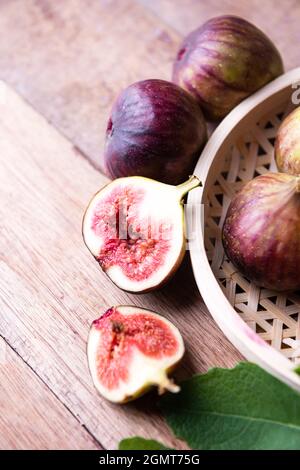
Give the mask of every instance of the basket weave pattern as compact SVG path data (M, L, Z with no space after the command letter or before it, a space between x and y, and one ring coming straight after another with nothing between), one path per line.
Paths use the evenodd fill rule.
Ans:
M221 231L229 204L233 196L246 182L259 175L270 171L276 171L274 160L274 142L277 130L283 118L292 109L277 109L254 125L241 137L234 143L223 162L222 166L208 192L205 216L205 244L208 258L211 264L212 269L226 297L245 322L263 339L295 363L300 363L300 293L286 294L279 293L265 289L261 289L242 276L225 256L221 239Z

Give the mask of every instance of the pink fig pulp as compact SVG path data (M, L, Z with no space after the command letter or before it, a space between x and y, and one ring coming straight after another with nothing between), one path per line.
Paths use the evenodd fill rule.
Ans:
M91 200L85 213L83 221L83 237L88 248L99 263L102 269L117 286L127 291L139 293L148 291L158 288L168 281L180 265L186 250L184 211L182 197L191 189L198 186L200 182L196 176L192 176L188 181L178 186L167 185L147 178L137 177L118 178L100 190Z
M180 389L168 378L167 373L171 371L183 356L184 350L183 340L177 328L170 322L156 313L141 308L128 306L117 306L109 309L99 319L94 321L91 328L88 341L88 360L91 373L95 386L100 393L109 400L114 402L123 403L138 397L154 385L158 386L161 393L165 390L176 392Z

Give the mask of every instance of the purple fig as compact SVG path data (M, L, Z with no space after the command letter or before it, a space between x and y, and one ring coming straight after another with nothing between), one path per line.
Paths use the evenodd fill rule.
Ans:
M268 37L259 29L244 19L233 16L220 16L210 20L185 38L180 48L175 61L173 71L173 81L190 92L199 102L206 117L212 120L217 120L222 118L245 98L278 76L283 73L283 64L280 54Z
M282 172L288 173L293 175L300 176L300 107L298 107L285 118L278 131L275 144L275 157L278 169Z
M207 139L206 125L199 105L191 95L173 83L161 80L153 79L138 82L131 85L120 94L113 108L107 127L104 160L108 175L112 178L137 175L155 179L168 184L178 184L184 181L192 172L202 149Z
M223 228L223 244L227 256L243 275L260 286L278 291L300 290L300 178L282 173L268 173L257 177L245 185L241 191L236 195L230 204Z

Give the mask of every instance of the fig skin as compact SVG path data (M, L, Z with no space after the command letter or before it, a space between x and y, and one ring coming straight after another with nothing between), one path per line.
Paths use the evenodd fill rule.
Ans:
M187 193L202 184L197 176L192 175L186 182L176 186L169 185L150 179L136 176L116 179L105 186L92 197L84 213L82 224L82 232L84 243L111 281L118 287L125 291L137 294L159 289L168 282L178 269L185 255L186 250L185 229L185 217L183 205L183 198ZM101 258L101 249L109 232L109 227L111 223L110 215L107 220L105 213L106 209L110 211L114 206L114 202L105 203L106 198L115 190L124 186L131 189L138 194L150 193L151 208L150 213L140 207L138 213L151 216L151 209L157 216L160 210L158 221L165 222L169 219L176 228L171 236L172 242L169 252L164 260L162 251L159 255L160 265L165 269L157 278L155 269L146 279L130 279L126 273L122 277L110 274L109 266L105 267ZM123 259L126 265L130 265L130 271L134 273L136 265L131 266L130 251L133 247L131 243L128 252L124 252L119 260L115 260L110 267L115 266L120 266L122 271ZM97 219L103 222L104 233L95 236L94 223ZM134 238L137 243L142 240L147 243L148 240L153 247L151 234L144 237L142 232L140 237ZM124 217L129 221L133 215L129 216L130 205L125 204L127 212ZM112 233L105 242L119 239ZM145 275L147 271L145 264L139 271ZM98 213L101 205L104 209L104 213ZM153 237L159 244L163 239ZM140 256L139 263L143 262ZM178 247L175 251L173 246ZM128 240L131 235L128 233Z
M259 286L278 291L293 291L300 290L300 178L282 173L269 173L258 177L246 184L242 190L235 196L230 205L224 223L222 237L226 255L243 275L254 282Z
M276 138L275 145L275 159L279 171L297 176L300 176L300 107L298 107L286 117L279 128Z
M282 74L284 70L281 57L277 49L267 36L255 26L243 19L235 16L226 15L213 18L191 33L185 38L180 48L173 66L173 81L191 93L199 102L207 119L212 120L218 120L224 117L239 103L245 98L275 78Z
M139 81L131 85L120 94L113 107L111 115L107 125L104 161L107 174L113 179L126 176L143 176L169 184L177 185L185 180L192 172L207 139L207 133L206 124L201 110L195 99L184 90L171 82L155 79Z

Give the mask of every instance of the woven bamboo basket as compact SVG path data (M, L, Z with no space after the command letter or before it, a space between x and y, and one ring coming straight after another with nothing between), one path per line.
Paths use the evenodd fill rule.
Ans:
M271 171L277 171L274 159L274 141L278 127L285 115L293 109L292 96L295 97L297 82L300 87L300 67L285 74L263 88L237 106L220 124L210 138L199 160L194 173L202 182L203 186L190 192L187 205L192 213L199 214L199 207L203 208L202 217L192 217L196 224L193 229L189 245L194 275L201 294L212 315L225 334L242 354L294 388L300 391L300 377L294 370L300 362L300 293L284 294L260 288L241 275L225 256L221 240L221 230L231 198L245 183L258 175Z

